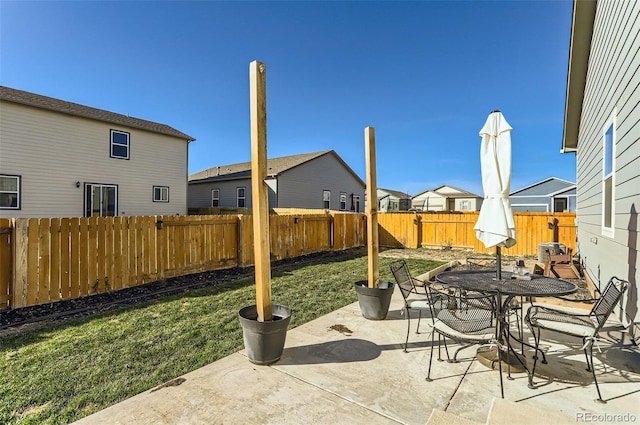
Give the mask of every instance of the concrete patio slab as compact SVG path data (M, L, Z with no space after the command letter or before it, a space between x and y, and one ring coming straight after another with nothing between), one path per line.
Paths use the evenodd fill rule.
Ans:
M172 385L144 392L81 420L77 424L334 424L426 424L434 409L478 423L487 423L494 398L500 398L499 372L488 368L475 359L476 346L463 350L457 363L433 360L432 382L426 381L431 345L428 320L423 318L421 335L413 333L418 320L413 320L408 353L402 351L407 324L401 312L402 301L399 291L395 291L388 318L380 322L362 318L357 302L289 331L281 360L270 366L252 365L241 351L183 376ZM637 401L640 393L640 352L637 347L618 343L600 343L601 353L595 353L599 381L606 404L596 403L597 394L590 372L585 371L584 357L578 340L571 345L553 335L542 334L549 363L541 366L535 380L537 389L528 389L526 373L513 374L510 381L504 373L505 400L540 415L540 423L544 423L545 412L552 412L554 418L563 418L566 422L613 423L607 420L633 416L640 421L640 406ZM610 329L611 336L616 337L617 328L615 322ZM525 353L531 362L531 349Z

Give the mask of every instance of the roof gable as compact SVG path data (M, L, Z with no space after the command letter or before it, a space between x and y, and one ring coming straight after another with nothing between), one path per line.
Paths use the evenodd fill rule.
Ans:
M551 177L525 187L517 190L510 193L510 196L548 196L565 190L575 185L575 183L554 177Z
M378 193L378 197L389 196L394 197L400 199L407 199L412 197L407 193L389 189L379 188L377 189Z
M464 190L448 185L442 185L435 189L434 188L434 192L444 195L448 197L454 197L458 198L463 197L470 197L481 198L480 196Z
M326 150L317 152L267 159L267 177L276 177L288 171L325 155L331 155L347 169L360 183L364 185L362 179L332 150ZM208 169L189 175L189 182L201 181L228 180L242 176L244 178L250 176L251 166L251 162L244 162L240 163L212 167Z
M149 131L155 133L176 137L190 142L196 139L167 125L132 117L82 105L53 98L32 93L3 86L0 86L0 100L55 112L78 117Z

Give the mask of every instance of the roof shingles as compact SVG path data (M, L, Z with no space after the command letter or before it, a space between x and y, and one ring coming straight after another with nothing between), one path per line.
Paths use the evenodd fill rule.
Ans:
M89 119L115 124L180 138L190 142L196 139L167 125L132 117L57 99L32 93L3 86L0 86L0 100L24 105Z

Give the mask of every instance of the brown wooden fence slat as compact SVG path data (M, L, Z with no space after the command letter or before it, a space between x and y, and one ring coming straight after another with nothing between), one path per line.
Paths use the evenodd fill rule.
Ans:
M69 298L72 299L79 297L80 293L81 269L80 252L81 241L80 218L72 218L70 221L70 241L71 245L70 250L70 267Z
M94 292L102 293L106 291L106 225L107 227L106 218L97 220L97 226L96 239L97 247L96 270L96 281L94 287Z
M51 301L56 301L62 299L60 284L61 260L60 231L60 218L52 218L50 222L50 242L49 283L49 296Z
M70 218L62 218L60 221L60 235L59 242L60 264L60 282L59 286L61 299L70 299L70 282L71 276L70 253L71 246L70 229Z
M39 243L38 225L39 223L38 219L33 218L28 220L28 245L27 284L27 305L36 305L38 302L39 278L38 274L39 260L39 255L38 251Z

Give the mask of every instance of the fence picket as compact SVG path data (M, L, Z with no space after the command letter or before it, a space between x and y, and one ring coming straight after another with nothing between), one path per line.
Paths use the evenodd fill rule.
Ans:
M80 269L81 265L80 256L80 241L81 237L80 224L80 218L72 218L69 223L70 243L70 265L69 298L74 299L80 296Z

